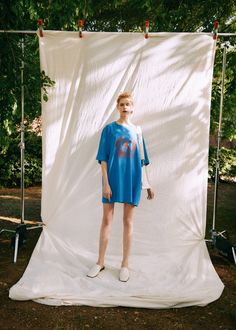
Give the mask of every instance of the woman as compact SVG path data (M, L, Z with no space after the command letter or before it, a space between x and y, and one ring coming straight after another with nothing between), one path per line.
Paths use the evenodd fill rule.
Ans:
M99 255L97 263L90 269L87 276L94 278L104 269L104 259L111 227L114 211L114 203L118 202L124 204L123 219L123 256L119 278L119 280L125 282L129 280L128 260L130 252L132 236L134 207L138 206L141 194L142 184L141 179L141 165L148 165L149 161L144 141L143 139L144 160L141 163L139 141L137 127L131 123L130 118L133 112L133 99L130 93L125 92L119 95L117 101L117 107L120 116L118 120L107 125L103 130L101 136L98 153L96 158L101 165L103 181L103 217L100 231L99 250ZM147 198L151 199L155 197L153 191L150 187L147 191Z

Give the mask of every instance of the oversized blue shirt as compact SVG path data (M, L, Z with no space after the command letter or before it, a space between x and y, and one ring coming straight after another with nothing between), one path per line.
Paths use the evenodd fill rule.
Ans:
M111 188L112 194L110 201L103 197L102 200L103 203L115 203L113 202L128 203L137 206L140 199L142 186L141 179L141 166L140 151L138 139L137 127L133 125L121 125L116 122L112 122L104 127L101 136L97 156L96 158L99 163L104 160L107 164L107 171L109 184ZM143 138L144 154L145 158L144 161L144 165L148 165L149 161L144 140Z

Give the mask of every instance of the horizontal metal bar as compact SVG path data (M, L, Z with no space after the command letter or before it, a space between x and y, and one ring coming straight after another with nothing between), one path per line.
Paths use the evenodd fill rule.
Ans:
M185 34L183 33L194 34L203 35L203 34L211 36L213 36L214 35L210 32L150 32L148 35L148 37L153 38L157 38L160 36L155 34L158 34L156 33L161 34ZM220 37L225 37L229 36L232 37L236 37L236 33L218 33L217 36Z
M35 34L37 33L36 29L35 31L28 31L14 30L0 30L0 33L12 33L27 34Z
M154 38L159 36L154 35L152 35L157 33L160 34L179 34L183 33L198 34L207 34L211 35L211 33L209 32L149 32L149 37ZM36 34L37 32L37 30L33 31L28 30L30 31L16 30L0 30L0 33L7 33L32 34ZM236 37L236 33L217 33L218 37L225 37L229 36L232 37ZM61 31L64 32L71 32L78 33L78 31ZM82 32L90 32L85 30L85 31ZM46 32L47 32L47 30L43 30ZM123 32L119 32L117 33L121 33ZM50 31L52 31L51 29Z
M236 33L218 33L218 36L230 36L235 37L236 35Z

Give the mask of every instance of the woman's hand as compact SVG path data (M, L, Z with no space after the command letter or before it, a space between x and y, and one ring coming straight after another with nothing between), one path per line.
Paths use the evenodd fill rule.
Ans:
M148 188L147 191L147 199L151 200L152 199L154 198L154 190L153 192L152 188Z
M109 184L104 184L103 189L103 197L104 197L108 199L110 201L112 194L112 192Z

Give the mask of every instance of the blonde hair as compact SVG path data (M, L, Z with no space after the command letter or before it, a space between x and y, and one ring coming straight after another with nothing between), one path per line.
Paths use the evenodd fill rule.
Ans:
M127 98L131 100L131 101L133 105L133 97L131 93L127 92L124 92L120 94L119 95L117 99L117 105L119 105L120 100L124 98Z

